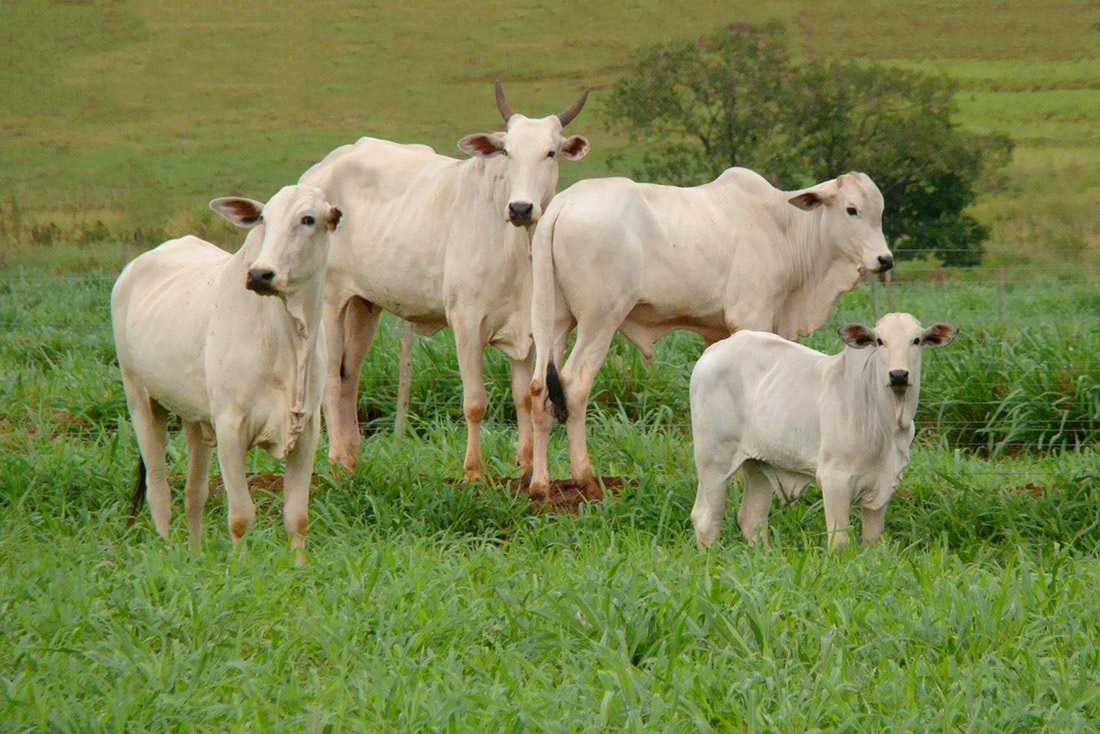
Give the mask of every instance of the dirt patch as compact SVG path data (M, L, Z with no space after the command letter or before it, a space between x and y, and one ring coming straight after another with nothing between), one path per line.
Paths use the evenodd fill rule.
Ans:
M586 502L599 501L586 498L583 492L583 486L569 479L551 481L549 500L532 500L531 511L537 514L577 514L581 505ZM484 483L474 483L469 485L483 484L494 488L507 490L516 496L530 499L529 492L529 477L488 477ZM605 497L610 496L618 496L626 486L636 486L637 480L616 476L598 477ZM445 479L446 483L462 485L467 484L464 479Z

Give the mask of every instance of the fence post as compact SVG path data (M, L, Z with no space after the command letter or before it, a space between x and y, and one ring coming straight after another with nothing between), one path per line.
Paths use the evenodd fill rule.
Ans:
M1004 327L1006 320L1006 286L1003 266L998 266L998 314L1000 326Z
M395 422L395 435L399 437L403 436L405 432L409 398L410 396L412 375L411 370L411 354L414 334L411 322L403 320L403 333L400 341L399 378Z
M877 278L872 275L869 278L871 286L872 309L873 313L873 321L877 323L879 316L878 298L877 289Z
M894 312L894 307L892 287L892 280L893 270L890 270L879 276L883 279L886 296L887 308L887 312Z

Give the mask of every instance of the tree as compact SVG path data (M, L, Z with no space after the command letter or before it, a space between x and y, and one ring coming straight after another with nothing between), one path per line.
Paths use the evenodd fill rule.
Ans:
M610 128L622 125L633 143L645 151L633 174L646 179L679 185L692 185L711 180L727 167L738 165L756 170L782 189L800 188L854 169L868 173L883 191L887 209L883 230L900 260L930 252L947 265L977 265L990 230L964 211L975 201L975 186L984 172L1008 163L1013 143L1004 135L981 136L963 130L954 122L956 86L949 80L881 65L849 62L791 62L782 25L761 26L732 25L695 42L658 45L641 51L633 75L617 82L603 113Z

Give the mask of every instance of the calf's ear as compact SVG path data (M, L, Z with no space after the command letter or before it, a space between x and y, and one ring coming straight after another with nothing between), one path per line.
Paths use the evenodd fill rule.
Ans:
M341 221L343 214L339 208L331 205L326 215L326 226L329 231L335 231Z
M856 349L861 349L871 345L875 342L876 336L874 330L862 325L856 324L850 324L838 329L838 334L843 341L849 346Z
M250 228L260 221L264 203L241 197L220 197L209 202L210 208L238 227Z
M942 347L948 344L955 338L958 333L958 328L948 324L940 322L929 327L922 333L921 342L921 346Z
M488 134L481 133L466 136L458 142L458 147L469 155L477 157L491 157L504 152L504 133L497 133Z
M580 135L575 135L566 139L562 146L562 153L568 160L577 160L583 157L589 152L590 146L588 139Z

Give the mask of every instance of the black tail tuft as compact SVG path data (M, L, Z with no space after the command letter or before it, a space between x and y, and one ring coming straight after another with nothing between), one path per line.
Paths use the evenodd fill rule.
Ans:
M565 393L556 368L552 360L547 367L546 381L548 396L553 406L553 414L561 421L566 421L568 418L568 411Z
M142 457L139 458L136 486L130 501L130 516L127 524L132 525L141 509L145 499L147 489L146 472L146 468Z

